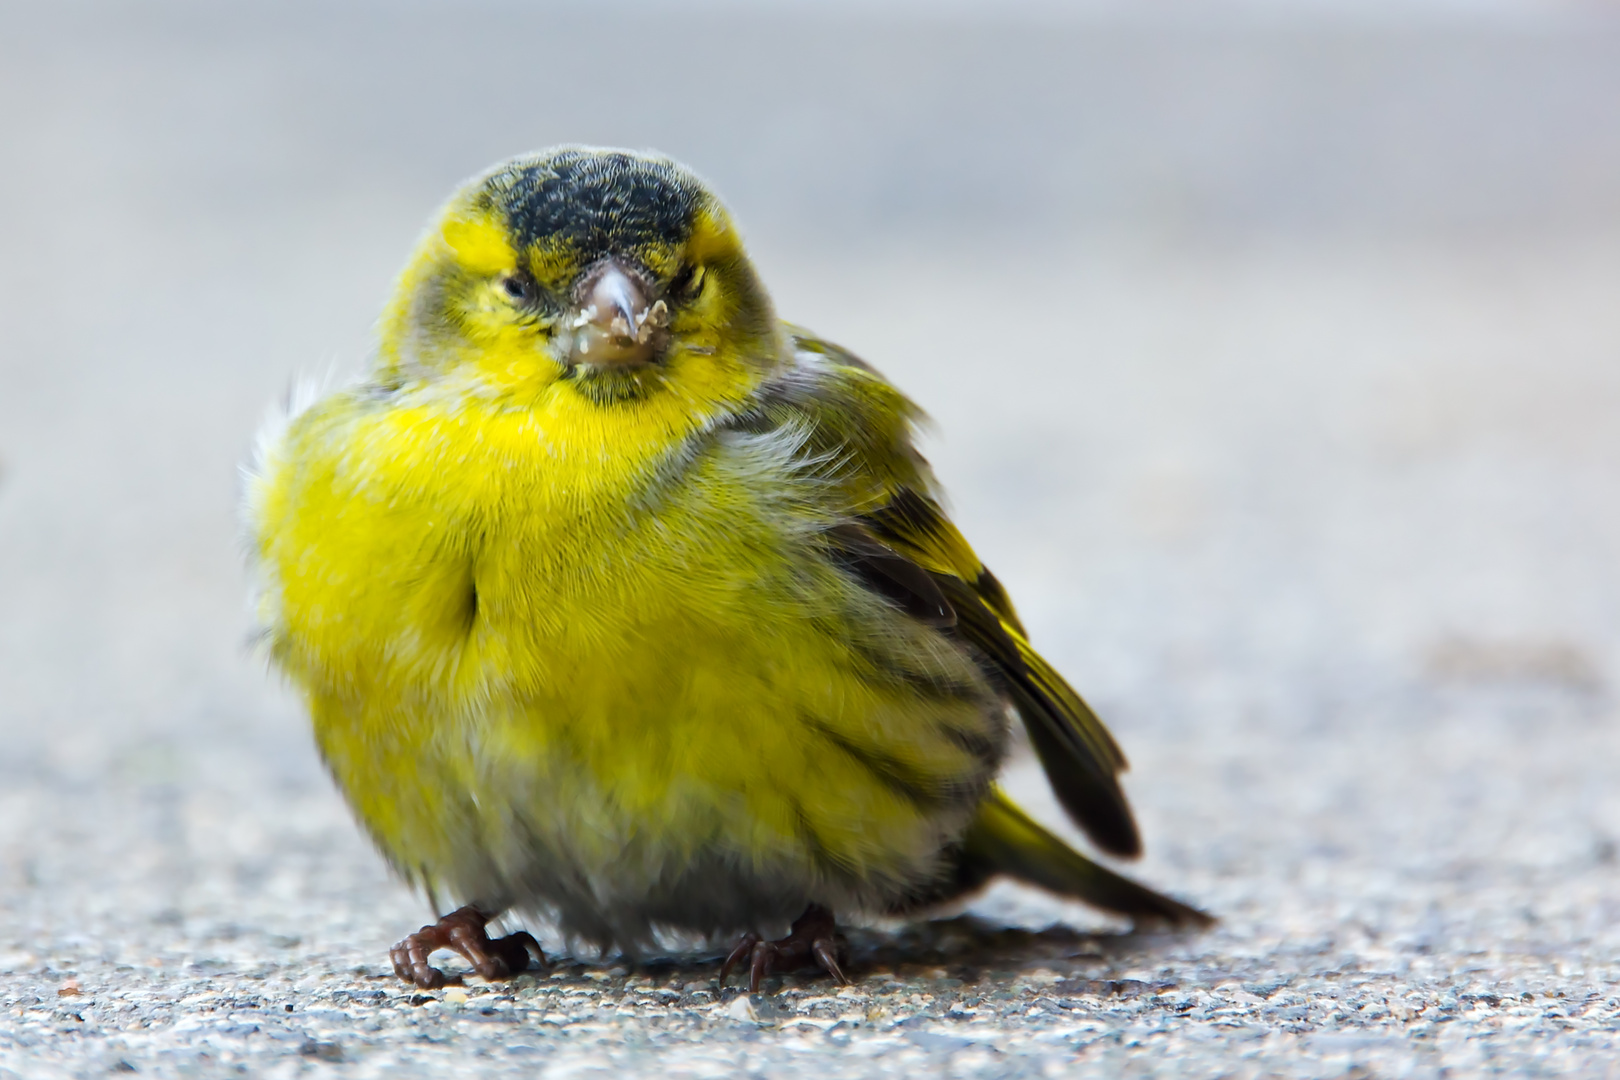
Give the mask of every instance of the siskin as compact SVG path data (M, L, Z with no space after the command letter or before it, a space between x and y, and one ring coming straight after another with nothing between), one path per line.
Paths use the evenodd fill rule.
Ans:
M1031 647L1007 594L942 511L936 483L912 443L919 410L860 358L779 319L726 210L700 178L663 156L566 146L505 162L460 188L422 236L381 318L378 351L360 381L304 405L262 441L245 508L269 653L305 697L319 750L348 803L392 866L435 904L442 890L464 906L404 939L391 954L398 975L426 989L447 981L428 961L436 949L459 951L484 978L506 977L545 957L526 932L492 940L485 924L511 908L553 920L568 938L635 953L673 932L737 941L720 974L745 963L752 990L774 969L814 965L843 981L835 914L906 915L957 899L1000 874L1137 919L1203 925L1208 916L1099 867L1034 822L994 784L1016 713L1068 815L1108 854L1137 855L1140 837L1116 777L1126 763L1116 743L1076 692Z

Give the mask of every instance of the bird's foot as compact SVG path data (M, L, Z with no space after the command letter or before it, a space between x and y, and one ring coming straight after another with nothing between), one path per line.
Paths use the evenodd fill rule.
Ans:
M532 955L543 966L547 961L536 939L524 930L492 940L484 929L492 917L468 905L442 917L434 924L423 927L394 946L389 953L395 971L400 978L424 990L437 989L451 982L460 984L461 976L449 977L427 963L431 953L443 949L453 950L463 956L484 979L493 980L509 978L527 969Z
M845 940L837 932L834 916L828 909L812 904L793 924L787 937L769 943L750 933L744 936L722 965L719 981L722 990L732 969L746 958L748 962L750 993L758 993L763 979L775 969L791 970L815 964L841 985L847 985L849 981L842 971L839 958L847 952Z

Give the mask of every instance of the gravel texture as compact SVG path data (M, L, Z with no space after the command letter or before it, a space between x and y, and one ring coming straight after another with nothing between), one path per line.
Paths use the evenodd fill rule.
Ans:
M1048 26L743 14L735 7L630 20L491 4L452 18L448 6L190 9L84 5L0 9L0 752L0 1076L801 1076L1280 1076L1607 1075L1620 1055L1620 748L1613 683L1620 658L1620 216L1620 34L1611 20L1498 5L1492 17L1134 20L1106 15ZM386 947L428 914L379 864L320 770L295 703L251 653L234 527L235 473L261 411L297 371L352 368L389 277L427 212L458 177L512 151L568 138L666 146L731 191L783 312L868 356L937 418L931 451L965 529L1017 598L1039 646L1085 691L1122 740L1149 854L1129 871L1221 916L1208 934L1139 936L1081 909L1005 885L929 924L851 927L853 986L782 976L756 997L716 987L715 951L640 966L567 952L539 926L554 965L507 983L415 993L387 971ZM726 97L727 65L700 64L686 95L647 95L611 76L724 45L759 93ZM526 73L527 42L557 39L543 110L464 72ZM1035 767L1019 756L1006 783L1036 814L1063 827ZM722 124L694 121L691 102L708 101ZM775 71L820 72L813 92Z

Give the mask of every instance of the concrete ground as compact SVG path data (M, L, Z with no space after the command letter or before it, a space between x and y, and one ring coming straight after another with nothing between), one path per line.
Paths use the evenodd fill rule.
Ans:
M289 1075L1252 1076L1607 1075L1620 1051L1620 568L1620 28L1599 9L1499 5L1482 14L1388 2L1376 14L1287 14L1288 4L1140 17L1106 4L991 23L966 4L949 17L710 6L545 9L491 2L472 7L15 5L0 10L0 881L0 1077ZM641 965L558 952L551 970L424 995L394 981L385 950L428 913L380 864L322 773L294 699L252 656L234 519L237 473L260 415L296 372L352 369L364 357L368 324L420 223L457 178L513 151L567 139L665 147L705 172L734 200L781 310L872 359L934 415L931 452L963 527L1018 600L1038 644L1091 699L1122 741L1149 854L1129 871L1222 917L1207 934L1145 936L1032 892L1002 886L932 923L854 928L851 988L790 975L755 997L716 988L713 955ZM1063 825L1036 768L1019 757L1006 783L1043 818Z

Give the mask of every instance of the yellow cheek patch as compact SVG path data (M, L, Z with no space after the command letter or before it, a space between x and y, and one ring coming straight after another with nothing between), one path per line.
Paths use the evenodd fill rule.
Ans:
M725 212L717 208L710 207L700 210L695 214L686 249L688 259L699 264L713 259L736 255L740 246L737 234Z
M492 274L515 267L518 257L507 238L506 231L486 218L470 218L455 216L446 220L442 228L443 238L463 266L477 273Z

